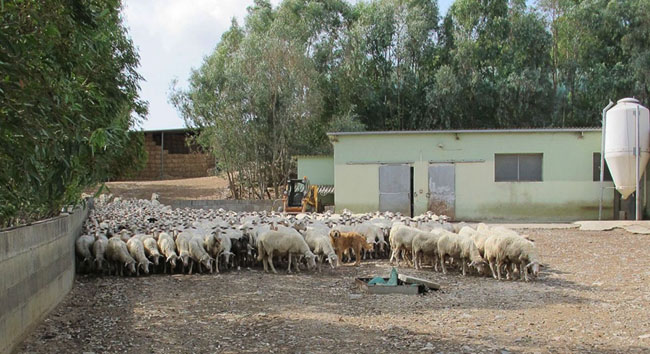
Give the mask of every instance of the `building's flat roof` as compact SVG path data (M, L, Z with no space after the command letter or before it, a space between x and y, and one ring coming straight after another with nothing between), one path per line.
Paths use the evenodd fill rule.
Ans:
M326 134L329 136L340 136L363 135L398 135L421 134L449 134L472 133L545 133L568 132L582 132L601 131L602 128L586 127L584 128L535 128L513 129L480 129L458 130L428 130L406 131L373 131L351 132L330 132Z
M198 128L191 128L185 127L187 128L179 128L161 129L147 130L143 130L140 132L147 133L180 133L194 131L198 130Z

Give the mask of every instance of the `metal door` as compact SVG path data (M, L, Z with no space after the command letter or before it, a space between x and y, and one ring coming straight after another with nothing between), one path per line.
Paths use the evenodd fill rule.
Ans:
M399 212L403 215L410 216L411 210L411 170L409 165L385 165L379 167L379 211L386 211Z
M455 215L455 165L450 163L437 163L429 166L428 175L428 186L429 190L428 197L428 209L438 215L446 215L453 219Z

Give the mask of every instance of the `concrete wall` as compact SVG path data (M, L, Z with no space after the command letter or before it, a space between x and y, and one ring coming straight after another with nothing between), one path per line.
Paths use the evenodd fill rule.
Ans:
M598 218L599 182L593 182L593 153L600 151L601 135L600 130L568 131L537 131L440 132L426 132L406 134L388 134L338 135L330 136L334 146L335 184L335 202L337 211L347 208L355 212L375 211L379 208L378 187L378 169L381 164L394 163L406 163L414 167L414 214L419 214L427 211L428 167L432 162L453 162L455 166L456 201L455 202L456 220L520 220L553 221L585 219L594 219ZM494 155L500 153L543 153L542 182L494 182ZM613 189L605 191L604 218L612 218ZM614 186L610 181L607 186Z
M58 217L30 225L0 232L0 353L11 352L22 340L68 293L73 285L75 270L75 260L74 241L81 232L82 223L87 216L88 209L79 209L72 215Z
M283 205L281 200L175 200L168 203L173 208L209 209L217 209L222 208L226 210L240 212L262 211L264 210L269 211L276 210Z
M301 156L296 156L297 160L297 178L301 178L307 176L311 184L326 185L334 185L334 160L333 156Z

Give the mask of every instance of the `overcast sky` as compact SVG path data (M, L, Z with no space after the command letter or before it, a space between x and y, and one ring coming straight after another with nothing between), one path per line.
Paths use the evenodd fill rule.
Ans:
M141 127L145 130L183 128L184 123L172 105L168 103L168 95L171 81L176 78L181 86L185 87L191 68L199 67L204 57L212 52L224 32L230 26L231 20L235 16L241 25L246 14L246 8L253 4L252 0L125 0L124 17L125 23L140 55L140 64L139 73L147 80L141 83L141 97L149 102L149 111L148 118ZM440 13L445 14L452 0L439 0ZM277 6L282 0L271 0L272 5Z

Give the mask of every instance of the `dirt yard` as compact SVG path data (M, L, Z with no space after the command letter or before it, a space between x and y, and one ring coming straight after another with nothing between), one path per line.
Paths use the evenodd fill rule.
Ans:
M383 352L387 353L416 351L505 353L512 352L576 352L611 353L650 352L650 237L621 231L589 232L570 230L531 230L545 267L537 281L529 283L496 280L471 276L464 278L456 272L444 276L429 269L417 271L400 267L400 272L428 278L441 284L443 290L419 296L361 294L352 281L357 276L388 275L390 269L386 260L363 262L360 268L346 266L320 274L303 272L297 275L265 274L258 269L225 272L219 275L185 275L130 278L104 277L79 277L71 293L26 340L20 350L39 353L98 352L267 352L286 353Z
M171 200L194 199L228 199L230 196L227 179L220 177L203 177L197 178L151 181L141 181L109 182L105 184L108 188L107 193L112 193L115 197L127 198L150 199L153 192L160 194L160 201L165 203ZM86 191L88 193L95 193L98 187L94 189Z

